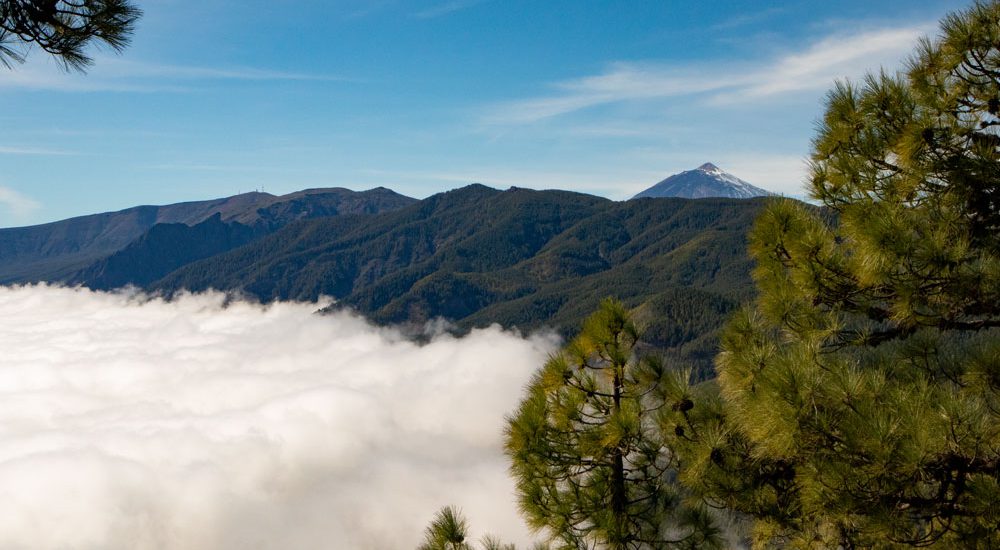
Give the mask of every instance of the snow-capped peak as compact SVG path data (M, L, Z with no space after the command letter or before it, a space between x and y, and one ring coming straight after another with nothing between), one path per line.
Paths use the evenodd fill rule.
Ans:
M735 176L724 171L712 163L708 162L693 170L689 170L669 177L650 188L638 194L633 198L650 197L671 197L694 198L719 197L742 198L771 195L772 193L757 187Z

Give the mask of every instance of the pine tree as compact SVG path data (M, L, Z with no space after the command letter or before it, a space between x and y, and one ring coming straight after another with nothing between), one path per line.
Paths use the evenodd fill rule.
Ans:
M94 62L85 52L88 46L95 41L119 51L127 45L135 23L142 12L128 0L0 0L0 64L10 69L12 62L22 63L29 48L33 45L54 56L65 68L83 71Z
M457 509L450 507L444 507L437 514L425 531L425 540L418 550L471 550L471 546L466 541L468 534L468 526L467 521Z
M440 510L425 530L424 542L419 546L417 550L472 550L475 548L468 542L468 522L462 513L454 507L446 506ZM516 550L515 545L503 543L498 537L487 535L480 540L482 550ZM536 546L535 550L547 550L542 546Z
M828 95L826 112L814 144L810 194L826 207L818 210L792 201L778 201L760 218L750 238L759 298L735 317L724 333L718 365L718 392L677 386L672 399L686 395L695 404L685 416L669 409L661 419L664 433L685 430L690 438L675 438L670 444L683 458L682 480L714 504L729 507L754 517L754 537L759 547L840 548L876 547L1000 548L1000 281L1000 9L1000 2L978 3L943 20L939 39L921 41L904 75L872 74L859 84L840 83Z
M639 334L622 304L608 300L585 322L582 332L561 352L553 356L534 377L518 410L508 421L506 446L517 485L521 509L532 527L546 531L561 548L645 549L678 547L709 548L722 544L708 516L701 509L684 506L672 477L673 460L656 435L655 413L663 404L656 390L667 373L658 360L634 357Z

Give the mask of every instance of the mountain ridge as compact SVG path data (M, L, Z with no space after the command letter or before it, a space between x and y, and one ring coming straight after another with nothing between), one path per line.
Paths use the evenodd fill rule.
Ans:
M603 298L614 295L634 311L645 327L646 342L679 366L690 366L699 378L711 376L719 329L729 313L752 296L751 264L746 252L746 234L767 199L663 198L620 201L569 191L510 188L504 191L476 184L414 200L384 189L340 196L320 190L302 190L277 201L272 197L243 197L244 206L219 209L197 223L156 223L126 245L71 272L43 280L104 290L130 285L169 297L178 292L215 289L266 302L277 300L315 301L323 295L336 299L334 307L351 309L376 323L419 327L443 317L459 332L493 324L529 332L549 328L569 337ZM205 214L212 206L199 202L186 210L187 221ZM139 206L137 211L154 220L156 212Z
M649 343L682 365L692 366L701 378L709 375L719 327L728 313L753 295L745 235L767 199L651 199L620 201L565 191L540 191L514 188L503 191L475 185L431 196L410 206L372 216L346 216L298 221L242 247L190 263L148 286L149 290L169 295L182 291L225 290L261 300L314 300L325 295L337 300L333 308L349 308L380 324L421 324L444 317L462 331L495 323L527 331L550 327L567 336L579 329L580 322L607 296L615 296L642 315Z
M194 226L217 214L224 223L238 223L255 228L261 234L274 230L296 219L352 213L379 211L413 203L417 200L381 187L358 192L342 188L309 189L284 195L252 192L222 198L161 205L141 205L117 211L80 216L39 225L0 229L0 284L23 283L41 281L64 282L75 277L77 273L129 246L157 224L179 224Z

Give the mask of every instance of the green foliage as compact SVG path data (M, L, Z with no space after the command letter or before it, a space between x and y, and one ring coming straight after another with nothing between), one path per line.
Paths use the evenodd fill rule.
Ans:
M468 522L461 512L453 507L447 506L439 510L425 531L424 541L417 550L473 550L474 546L468 542ZM480 542L481 550L516 550L515 545L503 543L501 539L491 535L485 535ZM537 545L534 550L547 550L543 545Z
M460 512L451 507L444 507L437 514L425 531L425 540L418 550L471 550L471 546L466 543L468 528L467 522Z
M135 23L142 12L128 0L0 0L0 64L9 68L12 62L23 62L28 48L33 44L52 55L66 68L84 71L93 61L84 51L93 42L98 42L117 50L123 49L128 43Z
M943 20L940 39L922 42L905 75L872 74L859 84L840 83L829 95L826 114L813 147L812 194L836 214L836 224L790 201L779 201L764 213L750 236L759 299L735 316L723 334L716 389L675 384L667 393L694 404L685 413L667 409L660 419L663 433L686 434L668 443L682 458L682 482L711 502L755 517L753 537L758 547L831 548L877 547L1000 548L1000 331L1000 165L1000 53L1000 2L979 3Z
M710 548L722 544L705 511L687 506L682 502L683 493L671 480L675 463L658 436L653 417L664 404L656 390L668 374L661 363L650 357L634 357L639 334L623 304L608 299L585 321L582 332L562 351L552 357L534 377L518 410L508 420L506 448L511 461L521 508L532 528L546 531L560 547L578 549L597 547L615 549L680 548Z
M746 234L764 202L760 200L706 199L647 199L617 202L577 193L516 189L500 192L479 185L437 195L396 211L374 215L318 219L293 224L247 246L187 265L149 286L154 290L234 289L264 300L281 299L312 300L321 295L334 296L341 307L350 307L381 323L419 323L444 316L464 329L496 323L525 330L553 327L569 339L605 296L618 296L628 308L639 309L649 345L671 352L672 361L693 367L701 379L710 375L719 331L727 315L752 292Z
M156 280L182 265L241 246L260 236L261 231L236 222L225 224L217 214L207 220L192 226L184 224L157 224L127 247L75 274L66 281L69 285L86 283L88 287L97 290L109 290L130 285L142 286Z

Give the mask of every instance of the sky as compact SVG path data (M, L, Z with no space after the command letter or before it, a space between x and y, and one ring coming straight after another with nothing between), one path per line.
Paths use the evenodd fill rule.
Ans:
M121 54L97 49L95 66L85 75L65 73L41 51L31 51L26 64L0 72L0 227L27 225L134 206L216 198L254 190L282 194L306 188L339 187L360 190L381 186L418 198L476 182L499 188L567 189L623 200L672 174L710 162L756 185L778 193L801 196L810 143L826 92L837 78L859 78L868 70L899 70L919 37L935 34L939 18L962 3L939 0L742 1L588 0L158 0L138 3L145 10L131 45Z
M128 293L100 293L78 288L0 286L0 485L0 547L9 549L214 550L327 548L367 550L408 550L417 547L423 530L440 507L453 504L466 512L474 539L490 531L524 548L532 538L518 513L502 445L504 414L516 407L523 387L556 345L555 337L524 337L495 327L473 331L460 339L442 333L419 346L392 328L380 328L345 312L315 316L316 304L276 303L267 306L227 301L222 294L185 295L169 302Z

